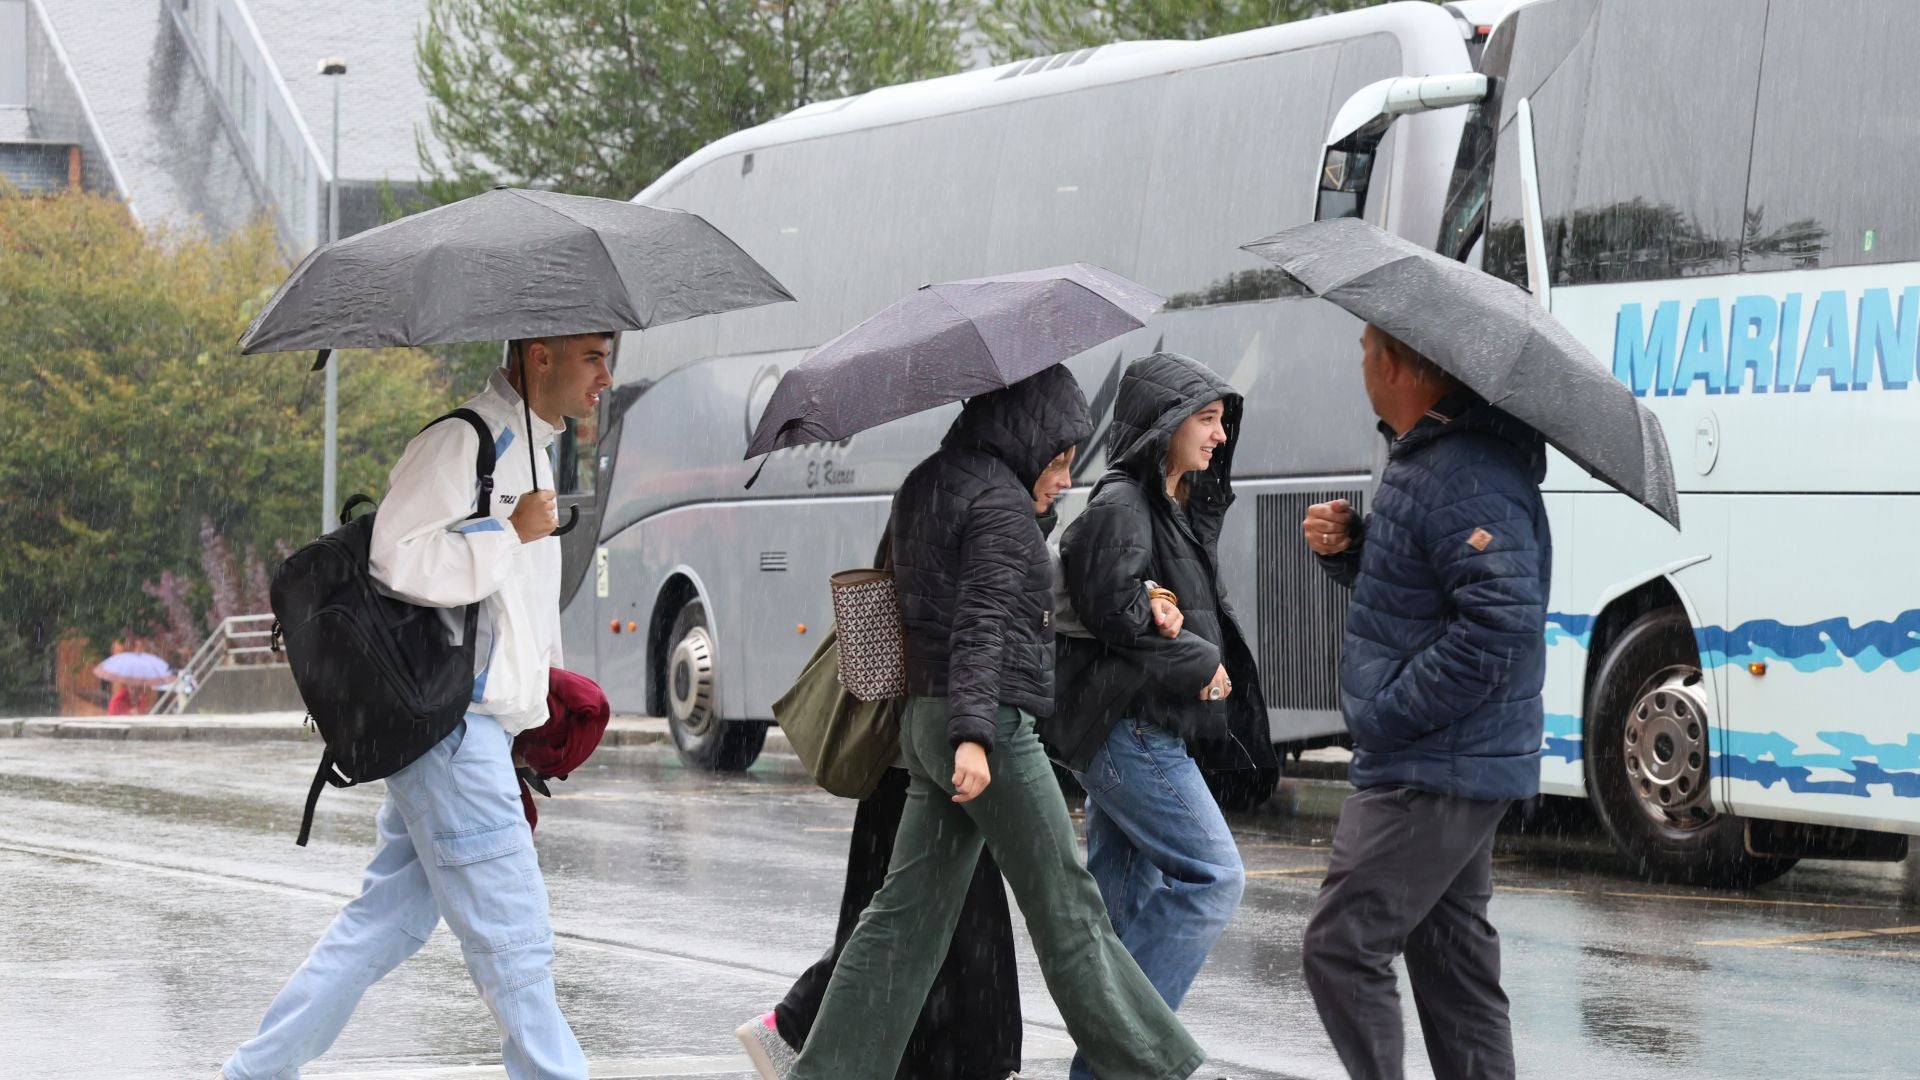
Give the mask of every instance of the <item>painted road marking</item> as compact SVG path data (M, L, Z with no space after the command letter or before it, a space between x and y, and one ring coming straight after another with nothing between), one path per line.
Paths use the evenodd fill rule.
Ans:
M1568 888L1521 886L1496 884L1494 891L1533 894L1580 896L1601 896L1614 898L1783 907L1798 907L1834 910L1895 911L1903 910L1899 905L1842 903L1758 897L1740 897L1601 889L1597 890Z
M1767 937L1707 940L1695 943L1701 946L1768 948L1828 942L1894 937L1920 934L1920 925L1872 929L1845 930L1783 935ZM1845 949L1824 951L1853 952Z
M199 883L207 883L342 905L353 895L230 874L115 857L82 849L47 846L0 834L0 851L135 871ZM794 974L686 953L672 952L564 929L562 920L553 919L553 935L577 949L606 953L709 974L720 972L743 981L783 990L791 986ZM1075 1046L1061 1025L1027 1019L1022 1038L1024 1053L1034 1060L1070 1059ZM343 1075L415 1080L463 1080L506 1076L500 1069L478 1072L429 1068L408 1071ZM612 1080L627 1077L742 1074L738 1067L702 1072L672 1068L661 1071L632 1071L607 1073L596 1067L593 1074ZM332 1074L334 1080L339 1080L343 1074ZM752 1075L750 1062L745 1075Z
M643 1060L593 1060L588 1063L592 1076L606 1080L688 1076L757 1076L750 1059L743 1053L738 1055L695 1057L689 1056ZM302 1069L305 1074L326 1080L498 1080L509 1076L502 1065L466 1065L462 1066L434 1066L373 1070L357 1069L335 1072L309 1066Z

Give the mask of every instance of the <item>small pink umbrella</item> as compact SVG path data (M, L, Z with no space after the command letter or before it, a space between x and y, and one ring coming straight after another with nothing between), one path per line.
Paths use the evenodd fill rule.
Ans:
M117 684L143 688L157 687L172 681L173 675L171 667L163 658L143 652L121 652L111 656L93 668L93 675L99 679Z

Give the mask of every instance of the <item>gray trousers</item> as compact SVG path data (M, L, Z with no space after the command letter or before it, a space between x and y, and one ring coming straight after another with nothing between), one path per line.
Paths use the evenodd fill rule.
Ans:
M1493 836L1510 803L1450 797L1401 787L1373 787L1356 792L1344 803L1335 833L1329 869L1304 934L1303 969L1319 1014L1349 1074L1358 1080L1399 1080L1403 1076L1404 1022L1392 959L1403 952L1428 1053L1437 1080L1510 1080L1515 1074L1507 998L1501 988L1498 934L1487 920Z

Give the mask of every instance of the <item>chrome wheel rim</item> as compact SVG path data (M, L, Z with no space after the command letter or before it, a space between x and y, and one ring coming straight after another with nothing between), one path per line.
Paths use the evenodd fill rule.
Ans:
M705 627L692 627L676 644L669 657L667 675L668 699L672 718L688 735L703 736L713 723L713 642Z
M1629 712L1623 727L1621 746L1626 780L1641 810L1657 824L1680 830L1697 830L1712 821L1715 815L1708 798L1710 713L1699 668L1680 666L1663 670L1648 681Z

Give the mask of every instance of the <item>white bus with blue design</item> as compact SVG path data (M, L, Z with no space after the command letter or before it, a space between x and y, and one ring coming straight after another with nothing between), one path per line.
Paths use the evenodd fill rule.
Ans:
M1550 609L1544 791L1591 799L1615 841L1646 873L1698 881L1753 883L1776 877L1801 857L1900 859L1920 825L1920 446L1920 132L1905 110L1920 26L1905 0L1537 0L1514 8L1493 30L1480 63L1486 97L1470 107L1437 247L1529 289L1659 415L1671 442L1684 526L1679 533L1557 456L1546 483L1557 554ZM1340 175L1399 114L1429 111L1417 80L1357 96L1382 105L1378 122L1330 142L1322 216L1366 206L1366 178Z

